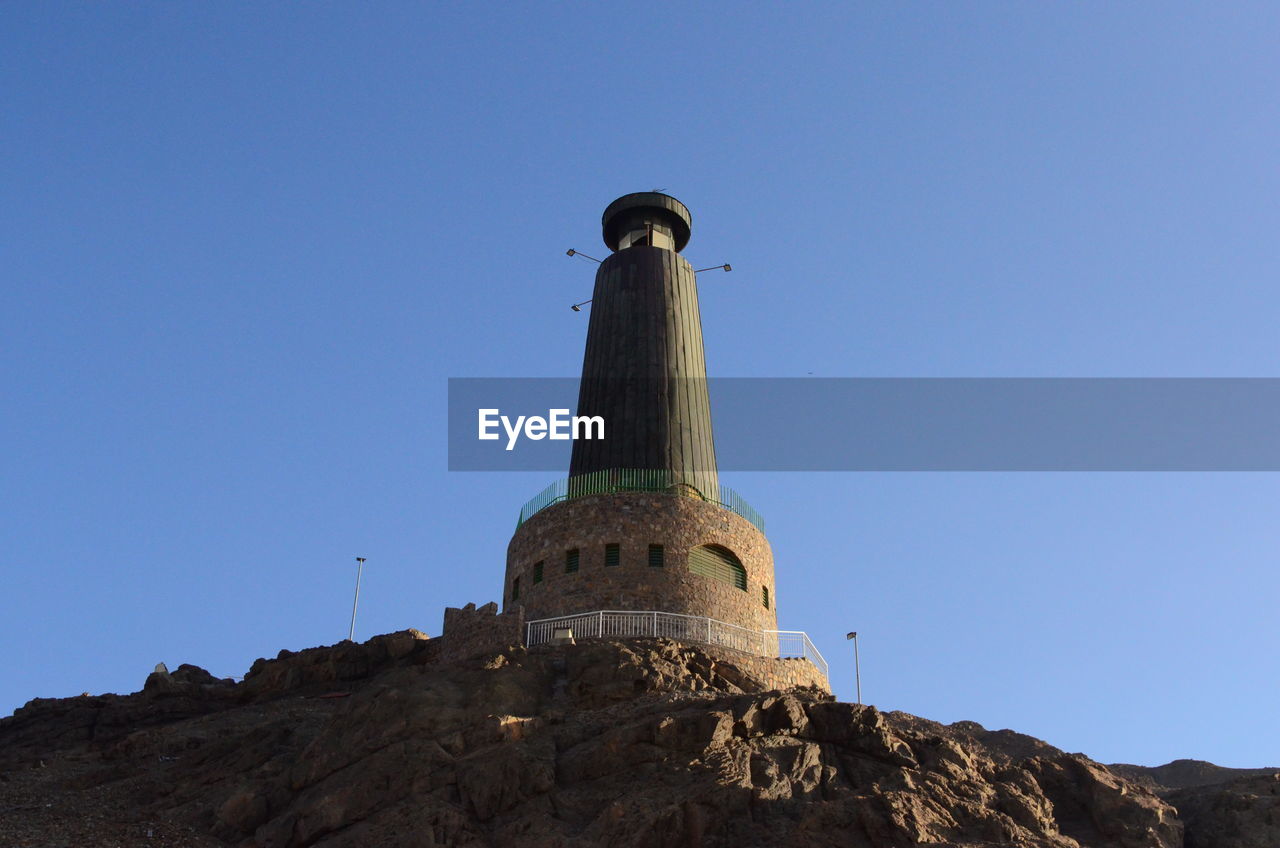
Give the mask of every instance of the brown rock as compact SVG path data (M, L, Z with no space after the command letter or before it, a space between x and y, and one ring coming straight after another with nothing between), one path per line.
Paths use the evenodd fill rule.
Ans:
M1280 844L1280 772L1262 776L1246 777L1206 786L1189 787L1171 792L1166 797L1176 807L1187 828L1185 848L1274 848Z
M987 732L976 725L949 726L845 703L811 690L769 691L725 657L661 639L506 651L442 663L431 641L405 630L366 642L301 651L258 662L244 684L232 686L185 666L134 695L34 702L0 724L0 749L48 761L49 768L9 770L0 785L0 806L29 833L39 833L41 814L20 799L38 797L78 810L77 823L99 821L104 840L132 814L190 829L200 838L250 848L458 845L586 846L855 846L859 848L1016 845L1031 848L1177 848L1183 825L1162 799L1097 764L1008 731ZM1185 799L1189 847L1254 848L1272 838L1273 782ZM334 690L351 693L340 699L314 697Z
M214 833L220 836L234 836L251 832L267 819L268 811L268 804L265 796L252 790L242 790L232 795L222 804L217 813Z

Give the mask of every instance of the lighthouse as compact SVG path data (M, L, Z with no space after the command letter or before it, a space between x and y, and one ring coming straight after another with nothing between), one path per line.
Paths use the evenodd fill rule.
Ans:
M610 251L596 271L576 414L603 418L605 438L575 440L567 477L551 484L522 508L507 554L502 608L525 621L525 643L531 646L568 637L660 637L718 646L746 656L808 658L825 679L825 664L804 633L777 631L778 594L772 553L761 516L740 495L719 483L695 269L681 254L692 235L692 214L678 199L657 191L628 194L607 205L602 218L603 241Z

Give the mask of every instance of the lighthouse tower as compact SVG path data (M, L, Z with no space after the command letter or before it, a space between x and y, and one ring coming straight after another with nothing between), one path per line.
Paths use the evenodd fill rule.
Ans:
M603 417L605 438L575 440L568 477L553 484L525 505L508 548L503 599L504 611L522 616L527 644L536 645L573 632L574 637L663 637L714 645L765 658L792 656L809 659L825 673L825 665L804 634L778 634L774 562L761 517L740 497L718 481L695 271L681 253L691 237L692 214L679 200L659 192L627 194L607 206L602 219L604 242L611 251L596 273L576 415Z

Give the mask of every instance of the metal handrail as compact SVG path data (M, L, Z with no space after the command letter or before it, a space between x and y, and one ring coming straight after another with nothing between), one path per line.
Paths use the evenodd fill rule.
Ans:
M764 518L733 489L717 483L714 497L704 493L699 486L699 475L695 473L688 474L662 469L607 469L599 471L557 480L527 502L520 511L517 523L517 529L537 513L559 502L589 495L629 492L644 492L692 497L716 504L744 518L764 533Z
M714 644L763 656L806 659L828 677L828 664L804 631L753 630L707 617L656 611L598 610L526 622L525 644L530 647L550 642L556 629L571 629L575 635L585 638L626 637L656 637Z

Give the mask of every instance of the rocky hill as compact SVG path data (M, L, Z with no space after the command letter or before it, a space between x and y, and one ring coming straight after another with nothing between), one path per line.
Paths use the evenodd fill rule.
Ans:
M1277 772L1280 768L1247 769L1222 767L1205 761L1186 759L1180 759L1161 766L1149 767L1127 764L1111 764L1107 767L1114 772L1161 792L1224 783L1242 778L1267 777Z
M946 726L908 715L841 703L816 690L766 691L732 662L689 645L653 640L508 650L467 661L443 662L437 641L408 631L256 661L243 682L219 680L192 666L150 676L139 693L33 701L0 722L0 846L239 846L243 848L421 846L845 846L861 848L1018 845L1027 848L1239 848L1280 845L1275 775L1174 791L1165 798L1125 774L1023 735L963 722Z

